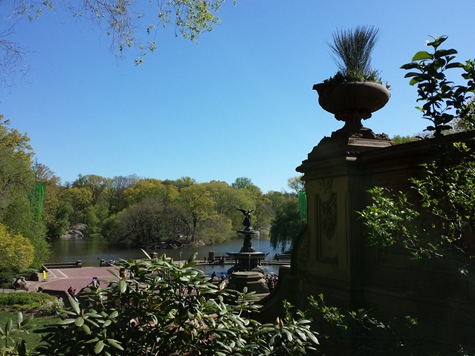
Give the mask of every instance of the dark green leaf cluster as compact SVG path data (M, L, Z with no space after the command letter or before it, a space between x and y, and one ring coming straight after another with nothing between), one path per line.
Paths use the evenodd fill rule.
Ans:
M401 68L409 71L404 77L411 78L410 85L417 85L418 91L418 102L423 102L422 106L416 108L423 113L423 117L433 123L426 128L426 131L433 132L434 136L440 136L445 131L453 129L450 123L456 118L459 117L466 104L469 94L475 92L475 80L474 61L470 60L463 63L454 61L458 52L454 49L439 49L440 45L447 39L447 35L436 38L433 37L433 41L427 43L432 49L431 53L427 51L420 51L415 54L411 62L402 66ZM446 71L450 69L458 69L463 69L462 77L467 81L462 85L457 85L447 77Z
M385 188L375 187L369 191L374 204L366 207L359 215L364 219L364 223L370 244L384 246L401 245L413 252L415 257L430 256L444 256L447 249L456 249L470 257L475 255L473 236L475 231L475 155L462 143L455 143L452 148L440 152L437 160L423 165L425 172L424 178L410 180L412 189L415 195L411 197L406 193L400 192L392 192Z
M346 341L351 340L351 355L378 355L389 354L393 355L412 354L408 349L412 350L410 329L418 325L418 320L409 316L391 316L385 315L384 322L372 312L365 309L361 309L347 310L343 308L327 305L322 294L309 297L309 303L312 308L317 314L316 320L321 331L321 338L322 342L321 346L322 354L347 354L344 350Z
M93 289L81 295L79 303L70 298L72 308L65 311L66 318L57 325L46 327L48 333L40 350L41 354L56 355L80 354L85 355L154 355L158 354L169 355L274 355L303 355L317 346L316 334L310 330L309 322L299 313L297 321L288 314L274 324L261 324L249 316L258 311L252 293L232 291L223 284L215 286L203 272L194 268L195 262L191 258L186 264L181 265L164 256L157 259L145 259L137 261L122 261L118 273L111 271L114 277L105 289Z

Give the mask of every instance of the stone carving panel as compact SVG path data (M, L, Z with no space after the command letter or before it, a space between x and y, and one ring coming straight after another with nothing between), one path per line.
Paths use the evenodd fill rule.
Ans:
M316 198L316 207L317 217L316 222L317 242L318 250L317 254L320 260L329 263L337 263L338 257L338 252L337 239L335 238L335 234L337 223L337 194L333 189L333 179L324 179L319 182L319 193Z

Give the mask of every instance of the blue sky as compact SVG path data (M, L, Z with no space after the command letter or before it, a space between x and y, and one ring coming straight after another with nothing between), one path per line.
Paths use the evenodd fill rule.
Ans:
M220 11L221 24L199 38L197 44L174 36L174 28L157 32L158 49L139 67L134 66L132 52L124 59L116 58L109 50L109 38L88 21L74 19L59 11L46 14L37 21L17 23L14 39L28 50L29 72L16 80L15 87L0 92L0 112L11 120L11 126L29 135L38 162L45 164L64 182L74 181L79 174L95 174L107 177L135 174L143 178L172 179L188 176L200 182L219 180L231 183L238 177L248 177L265 192L287 190L287 179L298 174L295 170L324 136L328 136L343 125L318 106L318 97L311 87L336 73L327 45L336 29L352 28L359 25L374 25L382 31L373 58L373 67L380 69L384 82L390 83L392 97L389 103L364 124L378 133L384 132L390 136L418 134L428 125L416 109L416 88L410 87L400 66L410 61L414 53L423 49L430 35L447 35L446 48L457 48L460 61L475 57L473 21L475 0L408 0L390 1L362 0L344 0L329 2L310 0L238 0L236 6L228 0ZM7 6L1 1L0 14L7 16Z

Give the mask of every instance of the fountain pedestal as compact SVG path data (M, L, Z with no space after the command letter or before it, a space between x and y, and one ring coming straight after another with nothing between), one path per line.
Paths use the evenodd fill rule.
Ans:
M238 234L244 235L244 239L243 246L239 252L225 252L231 258L235 260L235 265L228 270L228 274L238 271L250 271L254 269L259 266L261 260L265 259L265 253L256 251L252 246L252 237L256 232L256 231L249 229L238 230Z
M243 292L244 287L248 287L247 288L249 292L255 292L258 294L268 293L269 291L265 280L262 273L253 271L246 272L234 272L230 281L228 285L229 288Z

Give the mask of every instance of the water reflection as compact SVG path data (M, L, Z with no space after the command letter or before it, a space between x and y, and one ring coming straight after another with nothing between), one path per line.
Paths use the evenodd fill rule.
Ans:
M99 266L100 259L109 260L114 260L119 258L128 259L141 258L145 256L139 248L122 248L109 244L105 239L71 239L69 240L57 240L52 245L52 254L47 262L73 262L81 259L83 266L95 267ZM225 243L202 247L188 247L180 249L157 250L159 255L165 254L177 260L182 259L187 259L197 252L197 259L202 260L208 256L209 251L214 251L216 255L225 255L226 252L234 252L240 250L243 243L242 239L235 239ZM266 259L272 259L276 253L280 252L273 249L269 240L258 240L255 244L256 249L267 254ZM215 266L216 273L221 272L218 268L223 266ZM228 266L224 266L227 272ZM151 254L152 251L146 251Z

